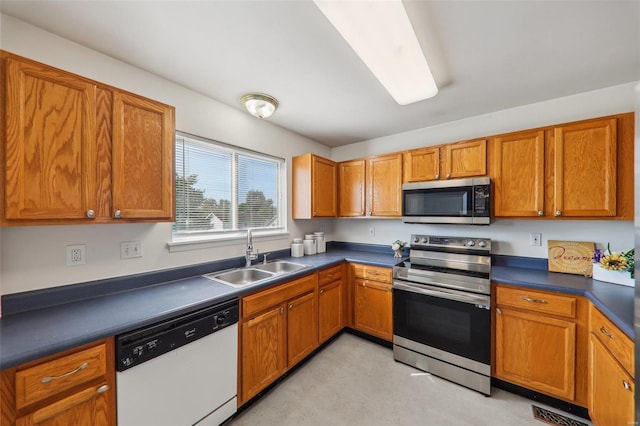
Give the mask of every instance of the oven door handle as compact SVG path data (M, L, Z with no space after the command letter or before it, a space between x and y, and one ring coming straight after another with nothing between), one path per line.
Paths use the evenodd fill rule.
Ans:
M447 290L423 285L417 286L412 285L396 281L394 281L393 286L394 289L404 290L415 293L438 297L450 300L462 302L475 305L481 305L484 307L490 307L490 297L482 295L475 295L452 290Z

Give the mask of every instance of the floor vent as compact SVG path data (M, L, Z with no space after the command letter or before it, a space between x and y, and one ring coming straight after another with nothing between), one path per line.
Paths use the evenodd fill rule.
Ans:
M532 405L533 417L536 419L551 425L564 426L588 426L588 424L565 416L534 405Z

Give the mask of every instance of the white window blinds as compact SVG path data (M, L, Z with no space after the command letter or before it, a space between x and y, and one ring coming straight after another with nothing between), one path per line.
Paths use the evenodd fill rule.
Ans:
M176 186L176 220L173 227L174 236L183 237L226 233L249 229L282 229L285 222L284 214L286 210L281 204L284 178L284 160L178 132L176 136L175 154Z

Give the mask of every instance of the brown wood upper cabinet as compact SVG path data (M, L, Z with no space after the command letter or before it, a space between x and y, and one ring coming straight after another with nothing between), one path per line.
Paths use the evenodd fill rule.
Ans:
M4 114L2 131L6 138L0 161L6 171L0 178L3 203L2 225L69 224L86 222L107 223L116 220L173 221L174 108L55 68L4 52L0 52Z
M486 139L474 140L407 151L403 153L404 169L403 183L443 179L450 179L486 175Z
M397 153L338 163L338 169L340 190L339 217L359 217L366 216L389 217L401 217L402 153Z
M337 213L337 170L335 162L310 153L292 158L293 170L293 219L309 219L319 217L336 217Z
M633 187L633 113L560 125L492 137L489 146L489 173L493 180L493 215L497 217L542 217L546 218L579 217L614 217L618 219L631 219L633 215L633 203L632 192L627 189Z

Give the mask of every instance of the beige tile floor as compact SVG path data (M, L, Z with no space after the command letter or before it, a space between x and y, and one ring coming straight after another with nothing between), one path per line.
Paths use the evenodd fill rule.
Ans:
M251 425L307 426L322 425L375 425L494 426L542 426L546 424L532 418L531 401L494 387L490 398L476 392L394 361L391 350L356 336L344 333L266 395L229 423L234 426Z

